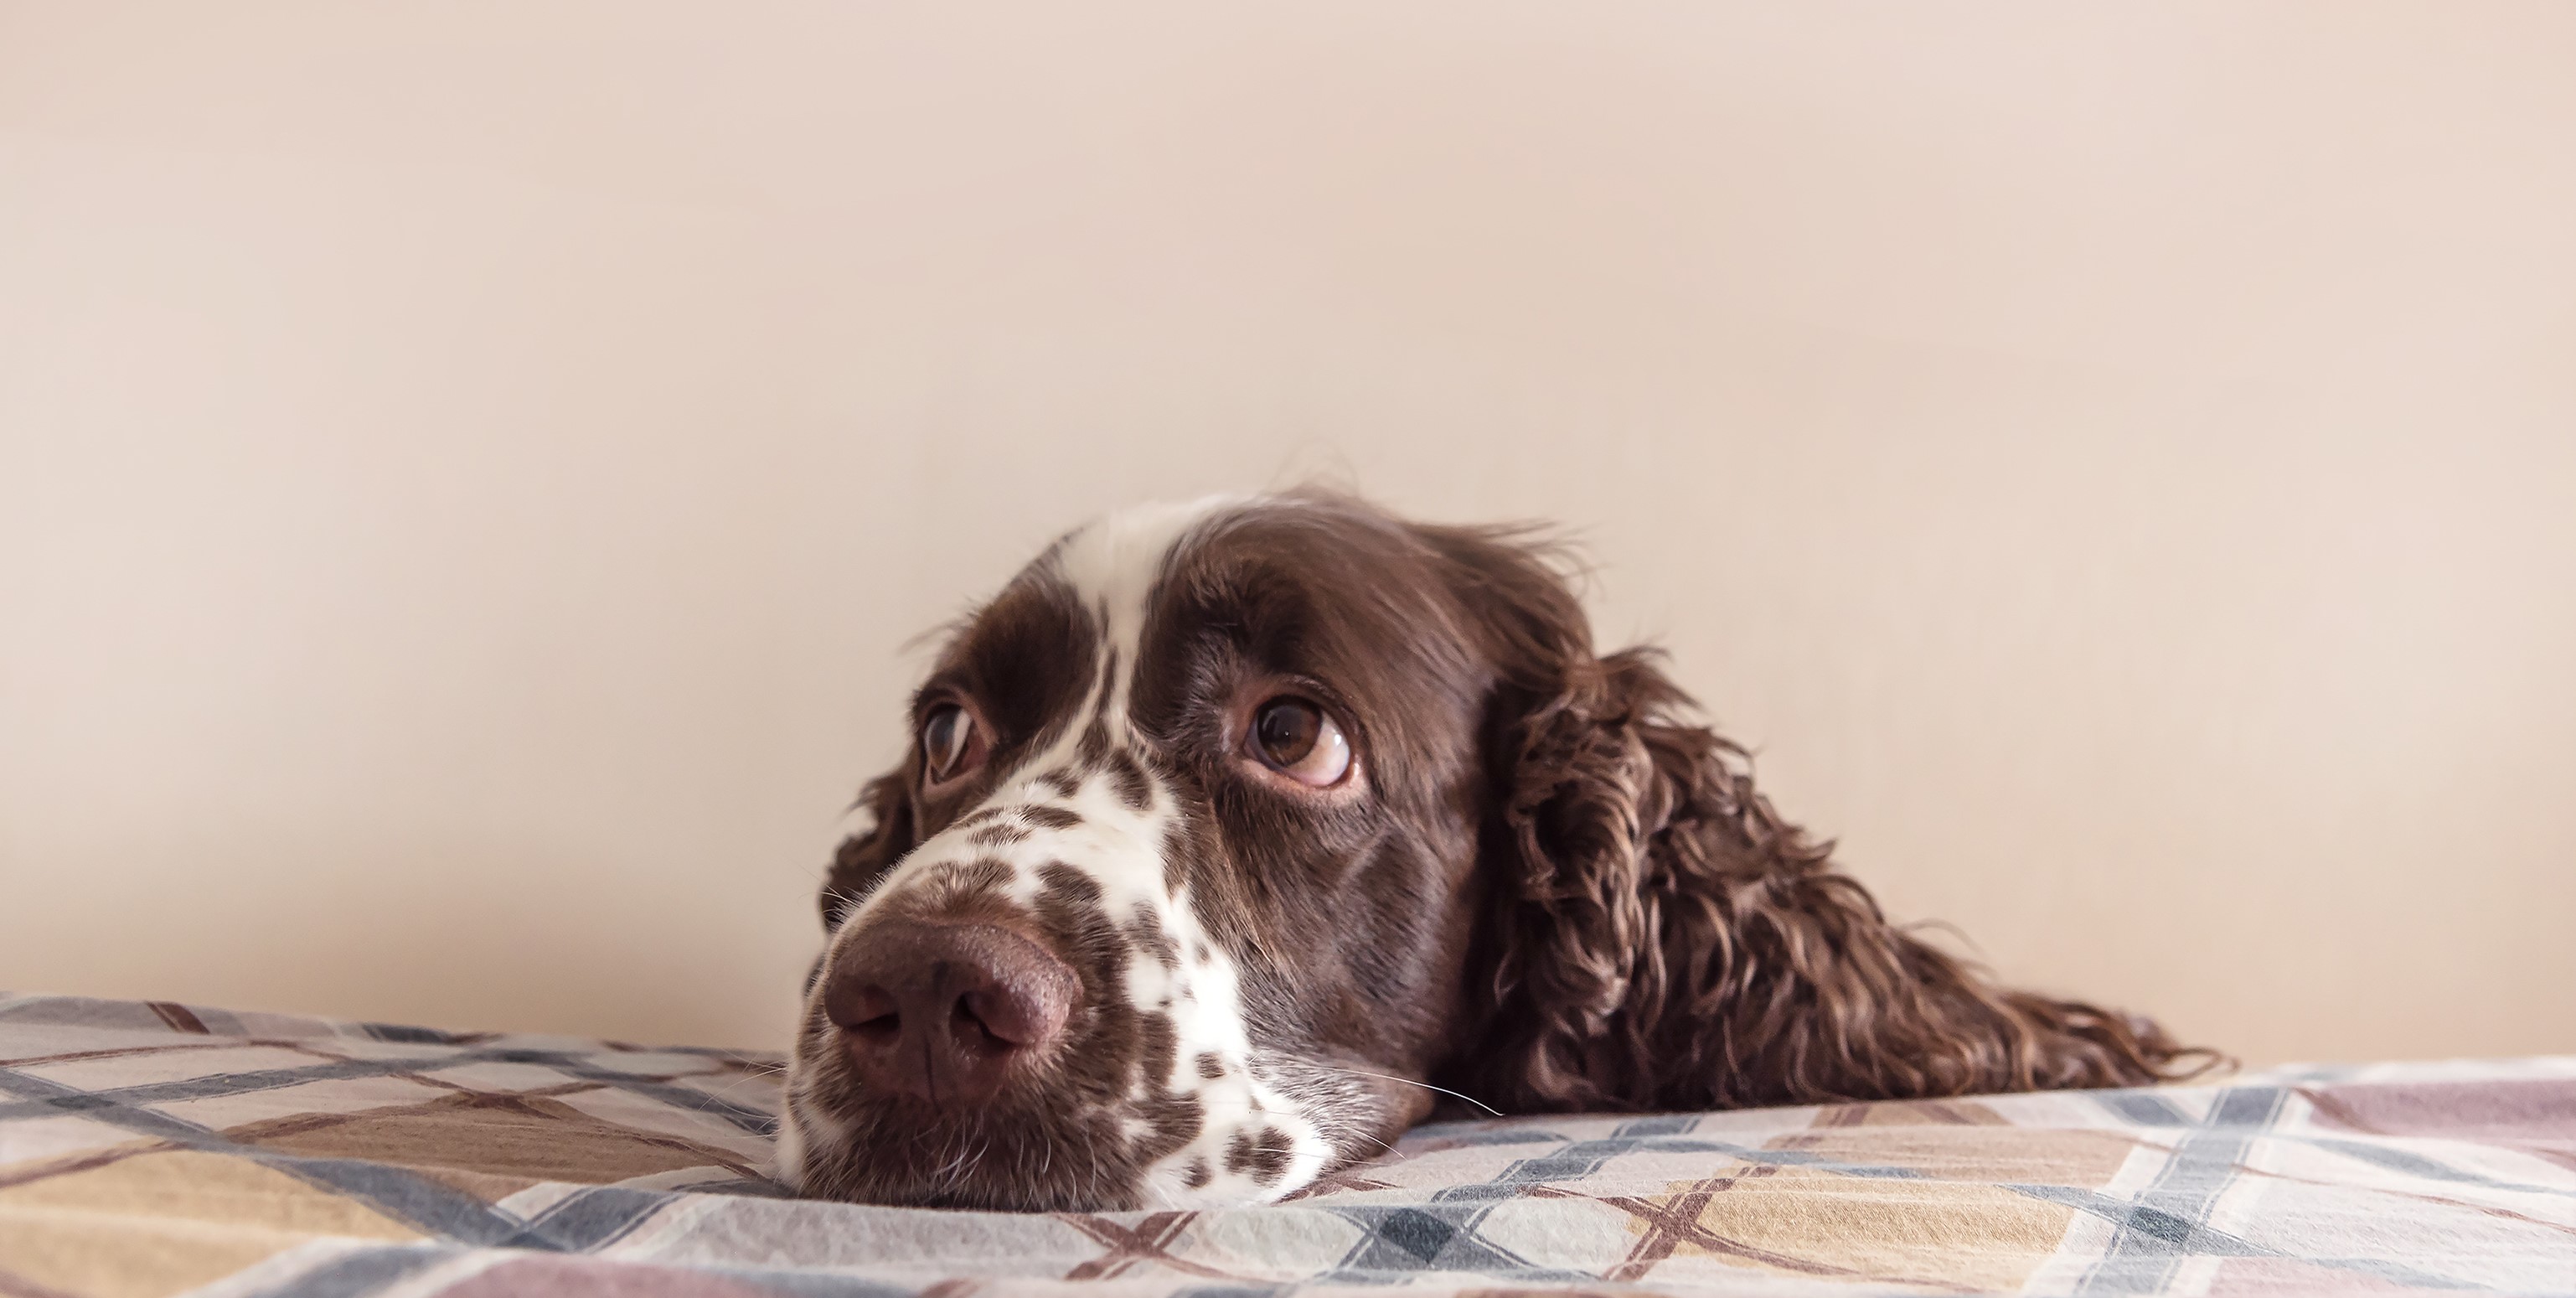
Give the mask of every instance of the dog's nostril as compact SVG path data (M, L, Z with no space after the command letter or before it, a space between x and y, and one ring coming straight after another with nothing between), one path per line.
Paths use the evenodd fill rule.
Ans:
M1031 998L997 989L984 989L971 992L960 998L957 1009L960 1026L970 1023L983 1035L1006 1047L1019 1047L1035 1044L1055 1029L1056 1024L1044 1006L1034 1004Z
M889 1046L904 1033L904 1011L892 992L872 984L868 986L836 986L824 999L824 1010L837 1028L875 1046Z
M999 1038L973 1006L974 996L960 998L952 1008L950 1027L953 1035L959 1044L970 1047L1009 1047L1010 1043Z
M854 1037L872 1046L881 1047L891 1046L901 1038L902 1024L900 1013L888 1008L886 1012L868 1017L847 1026L843 1029Z

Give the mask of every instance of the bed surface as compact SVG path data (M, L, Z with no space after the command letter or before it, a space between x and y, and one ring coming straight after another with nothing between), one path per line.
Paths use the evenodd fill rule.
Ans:
M776 1098L774 1058L545 1036L457 1033L153 1003L0 995L0 1296L222 1294L483 1296L508 1294L803 1295L1006 1292L1144 1294L1573 1288L1591 1292L2244 1294L2456 1290L2576 1293L2576 1058L2279 1069L2194 1087L1656 1116L1506 1119L1418 1128L1389 1158L1336 1175L1281 1206L1205 1212L1021 1215L938 1212L791 1201L762 1176Z

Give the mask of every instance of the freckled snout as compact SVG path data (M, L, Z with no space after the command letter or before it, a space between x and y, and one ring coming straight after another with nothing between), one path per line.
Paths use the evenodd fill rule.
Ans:
M824 1006L861 1087L879 1094L908 1096L940 1109L987 1104L1018 1074L1049 1054L1080 994L1080 982L1063 962L1027 937L994 924L883 920L856 934L825 976Z

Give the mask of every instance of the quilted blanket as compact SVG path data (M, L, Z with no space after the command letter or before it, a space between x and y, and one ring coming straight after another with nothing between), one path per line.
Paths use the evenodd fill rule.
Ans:
M798 1202L764 1177L779 1061L736 1052L530 1035L463 1033L153 1003L0 995L0 1295L512 1295L1216 1294L1571 1289L1590 1292L2243 1294L2457 1290L2576 1293L2576 1058L2282 1069L2210 1086L1668 1115L1510 1118L1418 1128L1384 1159L1340 1173L1277 1207L1019 1216Z

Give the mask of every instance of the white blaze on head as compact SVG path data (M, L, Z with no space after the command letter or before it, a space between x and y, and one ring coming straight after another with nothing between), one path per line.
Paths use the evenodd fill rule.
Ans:
M1222 493L1187 502L1138 505L1105 517L1068 536L1055 554L1059 572L1087 610L1104 619L1102 634L1105 651L1115 653L1120 670L1111 698L1091 698L1084 712L1096 712L1114 727L1123 725L1149 598L1168 559L1191 531L1226 509L1246 503L1251 497Z
M1170 1076L1158 1079L1167 1091L1199 1099L1205 1122L1197 1137L1147 1170L1148 1198L1169 1205L1272 1199L1311 1180L1331 1153L1320 1133L1290 1102L1253 1073L1237 975L1230 958L1203 928L1186 897L1167 893L1160 831L1166 821L1164 790L1157 788L1135 852L1075 858L1069 862L1099 883L1112 914L1124 917L1140 906L1154 914L1182 956L1181 968L1168 971L1147 953L1138 952L1127 970L1128 999L1138 1009L1170 1014L1177 1044ZM1114 737L1124 740L1150 598L1176 551L1219 515L1252 499L1242 495L1215 495L1188 502L1137 506L1105 518L1067 537L1055 555L1058 571L1084 607L1100 618L1104 654L1114 654L1118 670L1101 698L1098 683L1058 747L1070 746L1092 717L1103 720ZM1285 1139L1295 1151L1284 1174L1266 1186L1226 1167L1236 1136L1253 1132L1271 1144ZM1088 784L1078 796L1089 816L1115 819L1115 809ZM1218 1079L1199 1076L1201 1055L1217 1056L1225 1068ZM1194 1167L1207 1179L1190 1186ZM1043 770L1056 752L1032 765Z

